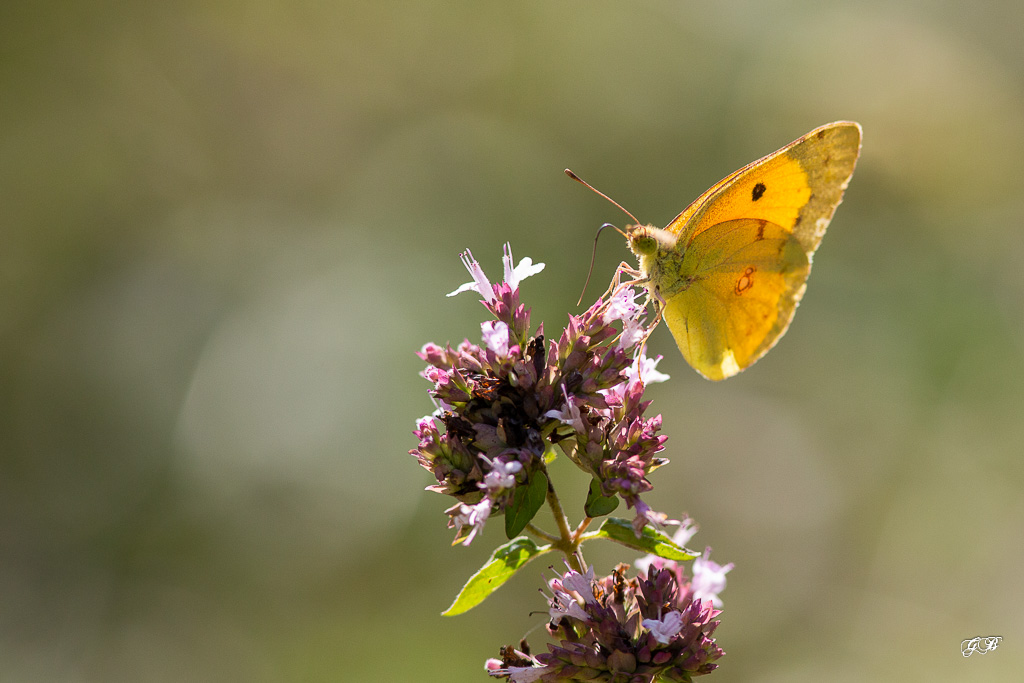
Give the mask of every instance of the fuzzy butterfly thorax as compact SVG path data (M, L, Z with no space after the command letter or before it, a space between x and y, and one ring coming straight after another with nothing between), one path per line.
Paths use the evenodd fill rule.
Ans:
M629 248L638 259L639 267L644 283L652 298L662 303L666 293L674 293L685 287L689 282L678 277L683 251L676 235L666 230L647 225L635 225L626 227Z

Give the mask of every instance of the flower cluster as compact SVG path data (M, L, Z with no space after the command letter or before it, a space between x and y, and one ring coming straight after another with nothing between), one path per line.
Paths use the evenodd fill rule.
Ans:
M711 598L700 599L679 564L659 560L660 566L650 565L645 575L626 578L627 565L621 564L607 577L596 579L592 567L584 575L571 570L548 583L551 591L548 631L559 642L548 644L548 652L532 656L524 641L518 650L503 647L501 660L487 660L486 669L494 677L508 678L512 683L587 681L642 683L690 681L693 676L709 673L717 667L715 661L725 654L712 637L719 623Z
M430 393L439 409L417 422L418 447L410 451L438 482L428 489L453 496L458 502L448 510L449 526L458 529L456 542L470 543L489 517L523 505L525 489L540 490L541 500L547 485L545 468L556 446L592 478L591 499L604 502L606 511L622 498L637 513L633 525L638 535L646 523L664 523L665 517L646 506L639 496L653 488L646 475L667 461L656 456L667 438L659 433L662 416L644 417L649 401L641 400L645 384L668 378L654 368L658 360L645 358L641 348L648 332L642 322L644 307L635 301L636 292L628 286L616 287L606 301L603 297L581 315L573 316L557 340L545 341L542 326L531 335L530 312L519 300L519 281L544 267L525 259L514 268L510 248L505 245L505 281L492 285L469 251L461 258L474 279L454 292L477 291L494 320L482 323L482 346L465 340L455 348L427 343L418 354L428 365L422 375L434 385Z

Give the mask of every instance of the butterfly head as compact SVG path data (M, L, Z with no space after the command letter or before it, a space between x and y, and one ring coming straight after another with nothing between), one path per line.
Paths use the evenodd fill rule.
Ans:
M659 250L670 251L675 248L677 239L675 235L671 232L648 225L635 225L627 227L626 235L630 250L639 258L656 254Z

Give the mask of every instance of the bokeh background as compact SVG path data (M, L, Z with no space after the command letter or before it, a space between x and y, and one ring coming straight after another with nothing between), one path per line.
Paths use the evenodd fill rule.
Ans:
M754 368L723 384L706 383L685 365L664 328L650 342L672 380L649 390L665 420L671 465L654 474L653 507L700 522L693 544L733 563L718 637L727 652L715 681L1016 681L1024 667L1024 143L1024 5L1018 2L708 2L650 1L362 2L175 0L161 3L5 3L0 19L0 680L13 682L332 681L481 681L483 660L543 622L540 586L549 561L531 566L482 606L460 618L438 616L503 535L494 523L471 548L451 548L442 497L422 491L431 478L409 456L414 420L432 409L414 352L425 342L477 338L484 311L472 296L443 297L467 278L456 254L468 246L492 275L499 274L501 243L548 265L522 292L550 333L562 326L584 281L595 227L623 215L561 174L567 165L645 220L662 226L715 180L825 122L853 118L865 126L862 161L817 257L810 287L788 336ZM598 254L596 295L627 250L608 234ZM586 480L560 464L554 472L576 520ZM962 658L963 638L1002 635L996 652ZM589 555L600 571L633 557L609 546Z

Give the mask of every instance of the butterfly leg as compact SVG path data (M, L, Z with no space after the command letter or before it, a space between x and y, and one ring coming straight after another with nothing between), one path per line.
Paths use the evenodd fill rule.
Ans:
M629 266L626 262L622 262L616 269L611 285L605 295L612 298L620 289L639 285L645 285L649 280L642 272ZM634 279L624 282L620 282L620 276L624 274Z
M617 268L611 284L604 296L612 298L623 288L639 285L644 287L646 296L644 304L645 309L650 303L654 305L656 312L653 322L647 327L637 346L639 353L643 354L648 340L651 334L663 318L665 302L657 290L653 291L647 286L651 280L641 271L631 267L623 261ZM620 282L620 278L624 274L634 279L624 282Z
M616 269L609 287L602 296L606 300L614 295L615 292L622 286L629 286L643 282L634 278L642 278L642 273L638 270L634 269L625 262L621 262ZM620 284L620 278L623 273L634 279L633 281Z
M658 294L653 297L648 293L648 301L653 301L656 309L656 314L654 320L647 328L643 336L638 345L640 355L645 354L646 344L650 336L661 321L663 317L664 306L664 302Z

